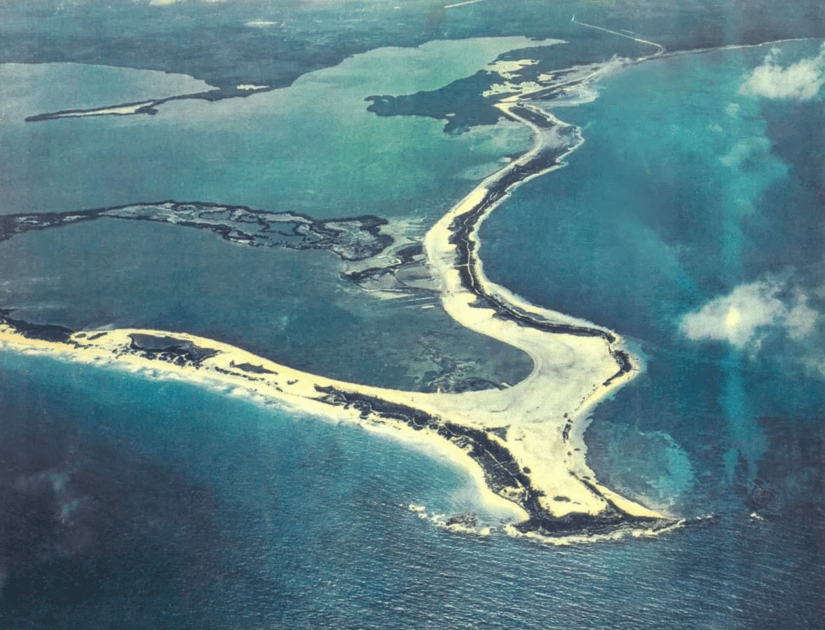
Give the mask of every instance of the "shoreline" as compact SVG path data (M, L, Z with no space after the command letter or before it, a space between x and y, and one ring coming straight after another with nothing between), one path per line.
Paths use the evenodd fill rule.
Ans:
M413 444L429 453L431 449L468 471L478 486L483 503L497 511L519 517L512 525L518 532L560 536L605 533L634 522L648 532L671 526L674 520L654 513L628 512L594 483L584 480L575 495L607 496L606 509L587 512L569 510L564 514L547 514L542 503L543 480L521 470L523 456L532 464L531 453L512 453L493 431L485 431L478 418L471 421L456 419L457 409L443 403L452 398L462 398L464 408L482 411L488 403L484 392L450 395L412 393L344 383L295 370L229 345L185 333L132 329L71 332L61 327L26 325L4 316L0 318L0 349L134 373L148 378L183 381L227 395L238 396L260 404L280 404L295 412L320 415L335 421L346 421Z
M567 487L571 479L548 484L547 471L529 472L536 454L527 449L522 452L506 445L506 431L491 425L500 424L499 410L510 407L515 396L520 396L525 386L460 394L428 394L390 390L341 382L291 369L230 345L184 333L131 329L74 332L63 327L32 324L11 319L6 312L0 314L0 348L27 354L49 355L63 360L128 371L152 378L180 380L263 404L283 404L292 410L354 423L416 445L424 451L439 453L471 473L484 503L501 512L510 514L519 533L555 528L560 534L581 533L582 529L618 526L616 501L603 499L598 509L585 509L594 518L585 523L575 518L583 496L595 493L602 497L609 496L586 480L581 481L577 499L567 501L571 509L548 512L541 498L552 488ZM623 505L620 512L656 525L661 515L641 512ZM605 510L611 512L608 519L600 518Z
M333 422L346 422L413 446L424 453L441 456L468 472L476 485L483 503L494 510L512 515L514 521L523 519L528 515L518 505L490 491L482 469L466 457L466 447L442 437L426 423L432 420L423 411L413 416L414 410L406 405L409 394L367 386L353 385L291 368L227 344L185 333L140 329L121 329L73 332L66 328L55 326L28 325L0 314L0 351L9 351L28 356L39 356L136 374L151 380L166 380L183 382L265 406L275 404L295 413L318 416ZM404 410L411 414L405 423L400 415ZM386 405L383 409L372 409L369 403Z
M486 279L480 257L481 242L478 233L482 222L522 183L563 166L563 159L584 142L578 127L565 124L528 100L555 87L542 86L540 90L509 96L495 104L503 115L532 129L534 147L482 181L428 231L422 244L445 311L462 326L524 351L533 361L533 370L525 380L505 389L449 393L407 392L343 382L295 370L224 343L184 333L135 329L77 331L16 321L0 310L0 348L26 353L48 354L72 361L131 371L157 378L173 378L263 403L283 404L297 411L343 420L427 445L470 472L485 502L520 519L507 531L551 542L658 534L679 526L682 521L650 509L600 485L585 459L584 431L590 409L638 374L640 368L617 334L594 324L535 306ZM583 90L616 63L612 61L575 80L563 80L564 89Z
M535 147L504 168L488 177L434 226L424 241L433 274L442 280L441 297L445 310L463 326L523 350L533 359L534 369L528 378L505 391L476 394L475 399L489 398L485 411L468 407L461 409L456 395L448 406L465 417L475 414L476 422L491 426L497 416L491 409L506 411L508 428L514 432L512 450L518 461L541 461L536 445L548 445L552 456L560 457L564 465L544 466L538 474L544 496L537 501L543 513L560 520L579 514L618 514L627 519L666 519L670 518L627 499L600 485L584 459L583 429L574 432L595 405L638 374L639 368L633 356L621 347L622 339L607 329L516 300L507 300L513 294L489 281L483 273L478 232L480 225L519 184L563 166L562 159L584 142L575 127L565 126L550 114L518 100L497 105L504 114L532 128ZM532 515L533 527L552 531L553 523L539 515ZM592 494L585 498L581 491L573 501L567 495L575 484L585 488ZM559 127L567 134L569 142L560 142ZM529 119L512 111L517 109L531 113Z

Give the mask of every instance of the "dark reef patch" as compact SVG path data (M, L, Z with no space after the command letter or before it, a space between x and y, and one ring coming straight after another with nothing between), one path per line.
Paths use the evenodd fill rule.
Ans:
M355 261L375 256L393 243L393 238L380 232L380 228L388 222L384 219L369 215L357 217L325 220L316 220L302 214L290 212L277 213L260 210L253 210L243 206L229 206L200 202L184 203L173 201L155 203L140 203L117 207L58 213L26 214L13 214L0 217L0 241L30 231L45 229L105 218L158 222L212 231L231 243L256 247L280 247L299 250L315 249L331 251L344 260Z
M4 323L14 327L17 332L28 339L36 339L46 341L66 343L70 341L70 337L74 331L65 327L54 325L27 323L26 321L14 319L7 316L13 311L10 309L0 309L0 323Z
M507 115L494 106L500 99L518 91L520 84L538 82L549 86L543 90L533 90L529 98L549 100L566 94L565 75L570 67L602 63L614 56L635 58L645 53L644 46L629 39L615 38L606 46L601 35L582 31L575 39L560 45L540 46L510 51L499 56L499 61L513 61L528 60L533 62L503 75L493 70L481 70L473 75L452 82L436 90L422 91L407 95L373 95L365 98L370 103L367 110L381 116L420 116L446 121L444 132L450 134L461 133L477 126L492 125ZM524 108L515 108L513 112L542 127L554 126L549 119ZM492 87L506 82L515 86L512 91L484 96Z
M493 106L494 102L481 95L493 85L500 82L501 78L498 74L487 71L480 71L472 76L455 81L437 90L420 92L411 95L395 96L370 96L364 99L371 102L367 110L381 116L405 116L414 115L447 120L444 130L447 133L459 133L467 130L472 126L495 124L503 114Z
M277 372L267 369L260 365L255 365L248 363L243 363L237 364L233 361L229 364L233 367L236 367L247 372L258 374L270 374L277 375Z
M198 365L206 358L216 355L218 351L201 347L191 342L173 337L163 337L146 334L135 333L130 335L131 340L130 348L149 358L161 358L176 363L183 362Z

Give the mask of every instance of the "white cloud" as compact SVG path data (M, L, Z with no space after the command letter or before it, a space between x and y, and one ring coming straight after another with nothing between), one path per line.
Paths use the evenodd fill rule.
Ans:
M801 295L797 304L788 313L786 319L789 336L793 339L802 339L809 336L814 330L814 328L819 318L819 313L807 304L807 296Z
M819 312L808 305L808 298L800 288L790 286L790 282L771 278L738 286L730 294L715 298L697 310L684 316L679 329L687 339L725 341L740 349L758 350L762 342L769 334L779 332L795 340L803 340L812 334L821 316Z
M681 331L687 338L695 340L724 340L741 349L755 338L758 329L771 325L786 314L786 308L776 296L780 289L777 284L769 282L758 282L737 287L729 295L716 298L697 311L684 315L681 326Z
M740 93L746 95L777 99L810 100L817 96L821 87L825 84L825 44L820 51L819 55L801 60L784 68L777 62L781 52L775 48L766 56L764 63L755 69L740 88Z

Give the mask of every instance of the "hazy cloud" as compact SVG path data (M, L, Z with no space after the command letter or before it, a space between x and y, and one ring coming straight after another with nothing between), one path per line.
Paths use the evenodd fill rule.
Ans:
M763 64L756 68L740 88L740 94L778 99L809 100L817 96L820 89L825 82L825 44L818 55L814 57L803 59L784 68L779 64L780 51L776 48L772 49L765 59Z
M787 309L776 296L780 289L778 284L770 282L758 282L737 287L729 295L718 297L705 305L700 309L684 316L681 326L681 331L687 338L695 340L724 340L737 347L742 348L756 339L758 329L775 323L787 314Z
M812 335L822 315L809 305L809 297L802 289L789 281L775 278L767 278L755 282L738 286L729 294L715 298L696 311L689 313L683 317L680 328L683 335L689 339L725 341L738 348L756 352L765 338L772 334L783 334L791 339L801 341Z
M807 304L807 296L800 294L799 302L788 313L786 319L789 336L793 339L802 339L811 335L820 316L818 312Z

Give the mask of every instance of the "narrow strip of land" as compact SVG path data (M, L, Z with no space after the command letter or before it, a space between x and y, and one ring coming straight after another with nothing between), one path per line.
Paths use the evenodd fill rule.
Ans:
M598 66L581 71L576 82L563 73L536 91L506 97L496 105L504 116L530 127L535 141L532 149L483 181L428 232L423 246L445 310L463 326L523 350L533 358L534 368L528 379L506 389L446 394L404 392L337 381L301 372L216 341L179 333L130 329L73 332L64 328L34 325L13 319L10 312L0 313L0 345L20 351L54 354L73 360L129 369L164 378L178 378L315 413L394 431L397 435L421 438L433 449L446 452L476 475L488 492L488 498L519 517L513 531L550 538L660 533L681 523L603 487L586 464L583 431L591 407L639 373L637 363L614 332L582 320L534 306L492 282L484 275L479 230L484 220L522 183L562 166L564 158L584 142L578 128L563 123L532 100L552 90L583 88L603 73ZM107 216L147 220L167 220L170 211L177 222L184 210L196 226L221 231L241 211L259 221L270 220L255 210L198 205L168 205L130 206L37 220L20 214L7 226L9 234ZM306 223L308 218L291 215L280 219ZM365 232L376 237L375 225L369 224Z
M639 38L635 34L628 31L622 32L612 30L602 27L585 23L577 20L575 14L571 20L573 22L582 26L626 38L644 44L656 47L657 49L657 54L661 54L665 52L665 48L659 44L651 41Z
M477 3L483 0L464 0L466 1L451 4L447 5L444 5L443 9L449 9L458 7Z

